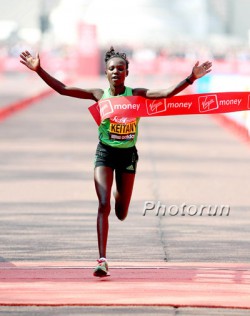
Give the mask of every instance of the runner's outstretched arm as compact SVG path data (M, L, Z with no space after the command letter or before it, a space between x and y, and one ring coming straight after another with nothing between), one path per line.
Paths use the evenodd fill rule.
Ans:
M169 98L179 93L185 89L185 88L191 84L197 79L201 78L207 74L211 71L212 63L208 61L204 62L200 66L198 61L197 61L192 70L192 71L191 75L176 85L173 86L166 89L148 89L138 88L133 90L133 95L141 96L152 99L167 98Z
M77 98L86 99L90 99L96 101L100 100L103 94L103 90L101 89L81 89L79 88L66 86L66 85L50 75L41 67L39 54L37 53L35 57L34 57L27 51L25 51L20 54L21 59L20 62L25 65L25 66L31 70L36 72L49 86L60 94L63 95Z

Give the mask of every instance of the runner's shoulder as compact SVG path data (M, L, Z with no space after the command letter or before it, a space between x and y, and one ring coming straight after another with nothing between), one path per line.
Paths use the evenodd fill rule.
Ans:
M102 96L103 98L104 90L102 89L99 88L95 89L90 89L91 92L95 101L97 101L101 100Z
M146 96L148 89L144 88L136 88L132 89L133 96L137 96L146 97Z

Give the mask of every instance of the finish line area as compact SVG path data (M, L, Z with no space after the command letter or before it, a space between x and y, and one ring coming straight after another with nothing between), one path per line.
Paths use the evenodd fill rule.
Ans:
M92 270L89 262L75 263L61 263L19 263L15 266L1 264L0 275L1 284L0 305L41 306L103 306L171 306L186 307L235 308L250 309L249 299L250 291L250 264L205 264L199 263L179 264L154 262L148 263L137 262L119 263L113 263L110 277L98 278L92 277Z
M139 156L138 171L128 217L122 222L117 220L113 210L110 216L110 232L108 246L108 257L111 276L104 278L93 277L93 269L98 258L96 228L97 201L93 180L93 162L97 141L97 126L88 111L89 102L52 94L9 116L0 123L1 168L0 177L1 211L0 232L0 315L80 315L84 313L95 315L176 315L178 309L178 315L248 315L250 307L250 256L249 249L250 231L249 198L250 158L249 145L222 128L208 115L170 117L142 118L140 123L138 147ZM231 207L228 216L197 214L190 207L182 217L184 211L175 216L173 210L166 217L160 212L156 217L155 210L144 212L145 200L163 206L180 205L192 206L209 205L227 205Z

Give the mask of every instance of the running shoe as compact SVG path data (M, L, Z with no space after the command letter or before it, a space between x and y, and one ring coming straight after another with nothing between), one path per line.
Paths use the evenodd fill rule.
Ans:
M98 264L94 269L93 275L97 277L103 277L110 276L110 274L108 270L108 263L106 259L105 258L101 258L97 260Z

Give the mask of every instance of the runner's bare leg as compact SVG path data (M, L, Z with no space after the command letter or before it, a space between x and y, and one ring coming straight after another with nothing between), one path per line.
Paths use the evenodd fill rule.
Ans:
M100 257L106 257L106 251L108 235L109 226L109 222L108 218L110 213L111 205L110 203L111 191L113 180L113 169L109 167L103 166L99 166L95 168L94 175L95 187L99 202L98 212L97 219L97 229L98 241L99 253Z

